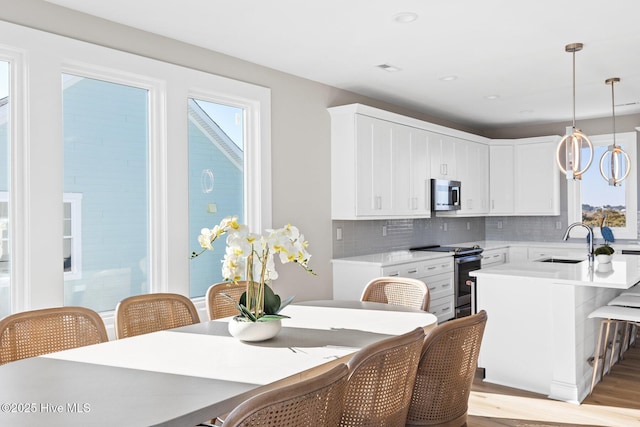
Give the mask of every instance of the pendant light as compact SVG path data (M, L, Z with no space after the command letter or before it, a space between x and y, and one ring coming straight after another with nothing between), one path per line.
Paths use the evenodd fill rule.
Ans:
M620 186L622 181L628 177L630 170L630 157L622 148L616 145L615 109L614 84L620 82L620 78L614 77L615 78L610 78L605 81L606 85L611 85L612 110L613 132L613 143L603 154L600 160L600 172L604 180L608 182L610 186ZM609 158L610 166L610 176L605 173L604 166L607 162L607 158ZM621 173L621 163L623 163L624 169L624 174ZM625 159L622 161L621 157Z
M565 174L568 179L580 180L582 176L590 166L593 160L594 151L593 145L587 136L575 127L575 52L582 50L584 44L580 43L573 43L565 46L565 51L573 54L573 120L572 127L567 129L567 133L561 140L558 145L556 156L557 163L561 171ZM581 150L586 146L589 150L589 160L584 168L581 167ZM563 151L565 163L562 162L562 155Z

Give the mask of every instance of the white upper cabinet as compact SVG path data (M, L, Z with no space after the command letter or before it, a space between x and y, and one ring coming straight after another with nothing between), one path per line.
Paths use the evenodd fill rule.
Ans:
M363 106L347 106L330 109L332 121L332 219L373 219L417 217L426 218L431 216L430 197L430 167L428 151L428 133L424 130L394 121L365 114L379 111Z
M556 149L560 138L554 137L540 138L520 140L515 147L515 168L517 172L515 176L515 202L516 210L519 215L560 215L560 172L555 161Z
M438 216L457 217L464 217L483 216L489 213L489 147L487 143L477 142L459 138L449 138L450 151L455 153L455 161L442 162L447 165L446 169L455 171L454 175L439 177L445 179L461 181L460 198L461 209L454 211L437 212ZM432 160L432 168L435 166Z
M489 213L496 215L512 215L514 212L514 148L513 143L509 143L490 145L490 161L489 174L490 200Z
M461 208L458 212L458 216L464 215L469 216L473 216L486 215L489 211L489 146L485 144L461 140L458 146L458 177L461 182Z
M411 218L427 218L431 216L431 178L461 181L461 210L438 212L438 216L529 215L560 215L559 180L560 175L555 165L555 148L559 137L547 137L497 141L359 104L353 104L330 108L331 122L331 180L332 220Z
M393 213L391 190L391 177L392 171L391 167L392 151L392 123L378 120L365 116L358 115L355 121L356 131L355 148L356 154L355 163L349 167L355 169L356 185L355 189L356 201L356 209L355 214L359 216L368 215L385 215Z
M427 131L397 124L394 126L393 147L394 152L393 159L393 168L395 172L392 177L395 214L400 215L418 216L423 217L430 216L431 209L430 198L430 181L429 152L428 148L429 138Z
M560 174L555 164L555 152L559 138L555 136L493 141L490 150L490 192L491 198L490 215L530 215L551 216L560 215Z
M457 172L456 139L446 135L430 132L429 134L430 140L429 144L431 169L431 177L436 178L450 180L457 180Z

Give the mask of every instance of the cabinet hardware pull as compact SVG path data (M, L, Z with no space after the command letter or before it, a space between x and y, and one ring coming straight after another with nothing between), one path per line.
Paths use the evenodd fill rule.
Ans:
M390 273L389 276L391 277L395 277L399 275L399 273L397 272L395 273Z
M417 269L411 269L413 270L408 270L408 273L413 274L411 273L416 273L417 271Z
M438 268L435 266L431 266L426 268L428 269L426 270L432 270Z

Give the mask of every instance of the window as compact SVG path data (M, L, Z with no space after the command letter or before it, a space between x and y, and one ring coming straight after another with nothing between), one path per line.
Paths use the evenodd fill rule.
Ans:
M242 208L239 214L256 231L271 226L270 149L270 89L260 86L0 21L0 163L0 198L0 218L8 216L7 229L0 232L3 254L0 258L0 311L13 312L39 307L79 304L101 311L108 328L113 320L111 312L122 297L148 292L174 292L186 295L202 295L202 288L190 290L192 237L189 215L189 156L187 102L190 98L239 109L242 147L243 159L240 165L242 188ZM210 165L216 190L225 179ZM2 96L11 93L11 103L2 104ZM214 200L219 213L227 204ZM202 168L197 175L197 187L200 192ZM194 224L198 230L205 224Z
M224 217L237 215L244 223L244 109L236 107L194 98L188 99L189 141L189 220L190 244L194 249L198 247L197 237L203 227L211 228ZM205 252L197 259L192 261L190 267L190 297L204 296L209 285L222 281L220 265L225 252L224 238L214 245L215 250Z
M602 177L600 173L600 159L602 155L613 142L612 135L601 135L589 137L594 145L594 161L583 177L581 181L568 181L568 206L569 222L583 222L592 226L596 237L601 238L600 227L604 217L606 226L611 227L616 238L625 239L637 239L637 165L634 164L636 159L636 132L616 134L616 144L620 146L629 154L631 161L631 171L629 177L618 187L610 186ZM606 173L609 165L605 165Z
M81 279L82 275L82 223L81 205L82 199L82 194L76 193L65 193L63 197L63 264L65 280Z
M149 130L148 91L142 88L64 73L63 80L64 193L74 193L65 202L64 231L65 305L80 305L99 311L112 310L120 300L128 296L149 292L147 273L149 232L148 211L148 136ZM79 233L80 222L74 219L81 220L82 234ZM82 199L82 212L78 209Z
M9 129L10 109L9 82L10 66L9 62L4 61L0 61L0 319L11 312L11 292L10 269L9 232L8 228L9 220L10 154L10 136Z

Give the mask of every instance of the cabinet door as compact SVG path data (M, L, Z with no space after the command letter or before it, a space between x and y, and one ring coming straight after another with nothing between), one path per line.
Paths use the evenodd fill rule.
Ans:
M507 262L507 258L508 248L499 248L501 249L485 250L482 255L483 257L481 263L482 268L487 268L498 265L503 264Z
M412 215L411 201L412 195L411 180L412 180L410 168L412 143L411 138L411 128L400 124L393 124L392 129L392 156L391 160L392 176L392 189L391 193L393 214L402 215Z
M457 170L459 179L461 182L461 208L458 214L476 215L488 213L489 185L489 153L487 145L464 140L459 140L456 146L457 160Z
M388 215L392 210L391 187L391 165L392 153L391 124L385 121L374 119L366 116L358 115L356 119L356 215Z
M411 187L409 205L412 215L416 215L422 217L431 217L431 197L429 150L428 152L429 137L428 132L420 129L412 128L410 132L411 140L410 159L409 163L411 179Z
M515 144L515 209L516 213L523 215L560 215L559 180L560 173L555 163L556 142L549 142Z
M513 145L492 145L490 148L490 172L489 176L490 188L490 214L514 214L514 149Z
M433 132L429 132L429 149L431 172L431 176L434 178L453 180L457 180L456 161L455 138Z
M392 123L392 160L391 164L392 172L392 209L394 215L426 217L430 217L430 188L428 146L428 136L425 131L407 126Z

